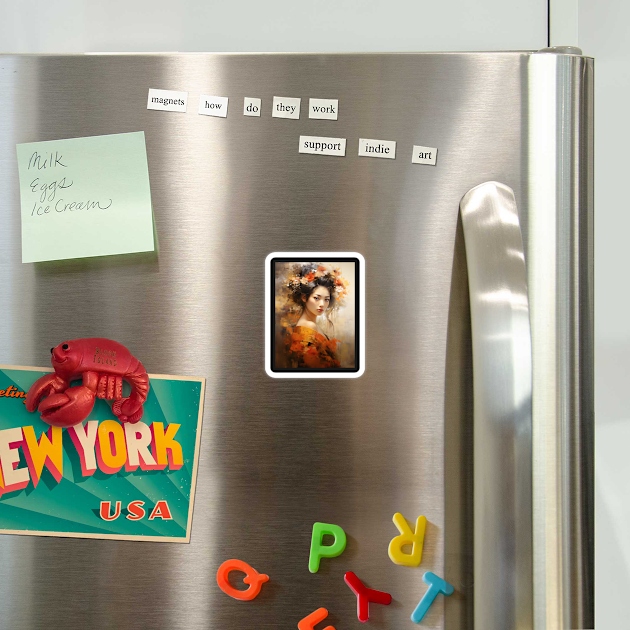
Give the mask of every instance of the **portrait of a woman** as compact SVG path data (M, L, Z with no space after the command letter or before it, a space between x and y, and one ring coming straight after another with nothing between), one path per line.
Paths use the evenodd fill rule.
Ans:
M354 302L354 292L349 281L342 272L343 263L314 262L276 263L276 366L285 369L329 369L354 367L354 308L347 309L348 297ZM353 263L347 263L349 275L354 275Z

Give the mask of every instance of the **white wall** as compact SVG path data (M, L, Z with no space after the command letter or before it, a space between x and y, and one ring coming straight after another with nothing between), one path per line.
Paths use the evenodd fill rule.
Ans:
M629 161L625 150L630 143L630 49L627 42L630 28L630 4L625 0L579 0L578 42L584 53L595 57L595 344L596 488L596 628L621 628L630 626L630 442L630 292L627 279L630 225L630 211L627 192L622 188L628 180Z
M149 0L0 0L0 51L9 52L200 51L258 51L319 52L538 49L547 45L547 0L537 0L366 0Z

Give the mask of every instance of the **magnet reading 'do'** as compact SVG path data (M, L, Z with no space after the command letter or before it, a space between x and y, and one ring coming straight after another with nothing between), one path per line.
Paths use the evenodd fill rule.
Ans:
M38 379L29 389L26 399L26 409L31 412L37 408L41 415L41 419L52 426L69 427L83 422L92 411L96 397L114 401L111 409L121 422L137 423L143 415L143 406L149 391L149 378L142 363L121 344L105 338L87 338L66 341L51 349L51 361L54 372ZM131 385L131 396L123 398L122 391L123 378ZM82 385L70 387L70 381L82 377Z

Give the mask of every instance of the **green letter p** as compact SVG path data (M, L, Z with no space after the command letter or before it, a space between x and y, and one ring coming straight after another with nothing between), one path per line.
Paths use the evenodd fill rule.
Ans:
M344 530L340 527L334 524L314 523L313 527L309 563L309 571L314 574L318 571L321 558L326 557L331 558L341 555L345 549L346 545L346 536ZM324 546L322 543L324 535L333 535L334 541L332 545Z

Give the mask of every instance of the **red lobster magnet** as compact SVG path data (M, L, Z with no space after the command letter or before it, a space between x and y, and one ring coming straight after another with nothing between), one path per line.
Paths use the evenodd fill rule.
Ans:
M29 389L26 399L26 409L31 412L38 408L43 421L53 426L68 427L78 424L85 420L93 408L96 397L114 401L111 409L121 422L136 423L143 416L143 405L149 392L149 378L141 362L121 344L105 338L87 338L66 341L51 349L51 363L55 371L38 379ZM125 399L122 395L122 383L124 378L131 386L131 395ZM70 381L82 377L82 385L70 387Z

